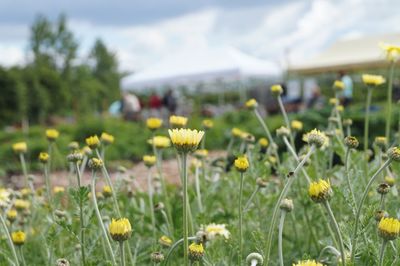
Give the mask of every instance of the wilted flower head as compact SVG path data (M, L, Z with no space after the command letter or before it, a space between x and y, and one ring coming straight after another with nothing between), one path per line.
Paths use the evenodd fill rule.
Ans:
M152 167L156 162L156 157L153 155L144 155L143 157L143 161L146 166L148 167Z
M241 172L245 172L249 167L249 163L246 156L240 156L234 161L234 165L237 170L237 171Z
M209 119L205 119L202 121L202 125L205 130L207 130L211 129L214 125L213 121Z
M183 116L179 116L171 115L169 119L170 126L173 128L178 128L185 127L187 123L188 120L189 119Z
M159 263L163 261L164 259L164 255L160 252L152 252L150 256L152 261L155 263Z
M149 129L153 131L156 130L162 126L163 121L161 119L153 117L146 119L146 124L148 128Z
M314 129L304 135L303 136L303 140L309 144L310 145L314 145L317 147L321 147L328 144L328 138L325 133L322 132L316 129Z
M195 243L190 244L188 250L189 248L188 253L190 254L188 254L191 261L197 261L201 259L204 255L204 251L203 244L201 243L198 244L194 242Z
M323 264L318 262L314 260L302 260L304 261L300 261L295 264L292 265L294 266L324 266Z
M112 220L109 226L109 232L111 236L112 239L116 241L124 241L128 239L131 235L132 231L131 225L128 219L124 218L119 218L121 219L112 219Z
M251 99L248 100L248 102L247 100L245 104L246 108L253 110L257 108L258 106L258 105L257 101L253 98Z
M102 140L100 141L106 145L112 144L114 141L114 136L104 132L101 135L100 139Z
M81 161L83 158L83 154L78 150L74 150L73 152L68 155L67 156L67 160L70 162L76 162L74 163Z
M382 195L383 195L387 194L390 190L390 188L389 184L384 183L380 183L382 184L379 184L377 188L377 192Z
M170 147L171 143L170 139L168 137L162 136L155 136L147 142L152 145L153 145L154 142L154 146L158 149L161 149Z
M14 143L12 146L13 151L18 154L26 153L27 151L27 146L26 142L16 142L18 143Z
M59 136L59 132L55 129L50 129L46 130L46 136L49 141L55 141Z
M91 136L87 138L86 139L86 143L90 148L91 149L93 150L99 147L100 143L100 141L97 135L92 135L94 136Z
M226 229L226 225L224 224L219 224L211 223L204 228L204 232L206 233L207 240L213 240L215 237L220 236L224 237L225 239L229 239L230 235L230 232Z
M394 218L389 218L383 217L380 221L378 225L378 232L380 236L386 240L393 240L397 237L399 236L400 230L400 222L398 219Z
M17 232L12 232L11 237L14 244L15 245L20 246L24 244L26 239L26 236L24 232L20 231L15 231Z
M385 83L385 78L383 76L379 75L362 74L362 80L364 84L372 86L378 86L384 83Z
M274 96L278 96L282 94L283 93L283 89L281 85L279 84L275 84L271 86L271 92Z
M384 43L380 43L379 45L386 53L386 59L391 62L396 62L400 57L400 46L396 45L388 44Z
M344 90L345 86L344 82L343 82L339 80L335 80L333 86L334 89L337 90L341 91Z
M171 246L173 242L172 239L171 239L168 237L164 235L160 237L159 242L162 246L169 247Z
M61 259L57 259L56 264L56 266L70 266L70 264L68 260L63 258L59 258Z
M286 199L283 199L280 205L280 209L281 209L287 212L291 212L292 211L294 207L293 202L293 200L285 198Z
M50 157L48 153L44 152L40 152L39 156L39 160L41 163L46 164L48 161Z
M244 141L249 142L247 143L251 143L255 141L255 137L251 134L247 132L242 131L240 138Z
M92 150L91 149L89 146L84 146L81 151L84 155L88 156L92 154Z
M193 130L189 129L172 129L168 130L171 140L177 151L183 153L192 152L197 149L198 146L204 134L204 131Z
M301 121L297 120L292 120L291 123L291 129L294 131L301 131L303 128L303 123Z
M313 182L310 184L308 193L312 200L318 203L329 199L332 191L331 192L331 187L329 181L328 181L321 179L316 182Z
M379 210L375 212L375 217L374 217L377 222L381 221L382 218L386 218L389 217L388 213L386 211L382 210Z

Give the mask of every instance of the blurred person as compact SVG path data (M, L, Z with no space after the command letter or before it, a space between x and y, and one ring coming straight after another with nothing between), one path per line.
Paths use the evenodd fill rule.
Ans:
M141 106L138 97L132 93L126 92L124 92L122 97L121 104L121 111L122 115L125 120L135 120L135 121L139 119L139 115L141 110Z
M154 92L150 94L149 103L150 112L152 116L158 116L161 108L162 106L162 99Z
M177 107L177 100L173 93L172 89L168 89L163 98L162 104L166 107L169 112L170 116L172 114L175 114Z
M307 108L320 109L323 107L325 101L323 95L322 97L321 91L319 86L315 86L312 91L311 97L309 99L307 103Z
M340 80L344 83L344 89L342 93L339 96L343 105L346 106L347 106L352 102L353 96L353 83L352 78L343 71L341 71L339 72L339 76Z

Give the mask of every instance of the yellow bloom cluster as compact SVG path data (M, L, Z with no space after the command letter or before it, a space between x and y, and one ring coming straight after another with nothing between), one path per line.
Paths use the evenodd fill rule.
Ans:
M100 146L100 141L97 135L93 135L95 136L91 136L87 138L86 139L86 143L89 147L89 148L93 150L97 148L98 148L99 144Z
M103 185L102 193L105 198L106 196L106 198L111 196L112 194L112 188L110 186L106 185L104 187Z
M303 260L305 261L300 261L295 264L292 265L294 266L322 266L324 265L314 260Z
M60 194L65 192L65 188L61 186L55 186L53 189L53 193L56 194Z
M0 187L0 207L2 207L6 206L10 199L10 192L6 189Z
M169 120L170 126L174 128L178 128L185 127L187 123L188 120L189 119L183 116L178 116L172 115L174 116L170 116Z
M148 128L149 129L153 131L161 127L163 122L161 119L153 117L146 119L146 124Z
M101 135L100 140L101 138L101 142L107 145L112 144L114 141L114 136L104 132Z
M301 121L297 120L292 120L291 123L291 129L294 131L301 131L303 128L303 123Z
M207 130L213 128L214 124L212 120L208 119L206 119L202 121L202 125L205 130Z
M208 150L206 149L199 149L201 150L196 150L194 154L194 156L200 159L206 158L208 155Z
M383 43L379 43L380 47L386 52L386 57L388 61L392 62L396 62L400 57L400 46L396 45L389 44Z
M193 244L189 245L188 252L189 250L189 258L193 261L197 261L201 259L203 257L204 253L204 248L202 244L203 243L196 244L198 243L191 243Z
M344 90L345 86L345 85L342 81L338 80L335 80L333 86L334 89L339 90Z
M50 129L46 130L46 136L49 141L55 141L59 136L59 132L55 129Z
M264 138L260 138L258 141L259 145L264 148L268 146L269 143L268 139Z
M233 137L240 137L242 133L242 132L243 131L238 128L232 128L231 133Z
M400 222L399 220L395 218L391 218L383 217L380 221L378 225L378 229L379 235L383 238L387 240L393 240L400 235Z
M173 241L168 237L164 235L160 237L159 242L162 246L169 247L171 246Z
M162 136L156 136L154 137L147 142L152 145L153 145L154 142L154 146L158 149L161 149L170 147L171 143L170 139L168 137Z
M331 192L331 187L329 181L323 180L321 179L316 182L313 182L310 184L308 193L312 200L316 202L321 202L326 200L329 199Z
M180 128L182 129L173 129L168 130L169 134L170 137L173 144L178 151L179 152L184 152L182 153L191 152L195 150L196 150L204 135L204 131L193 130L189 129L184 129Z
M230 235L230 232L226 229L226 225L224 224L218 224L212 223L208 225L207 225L204 230L207 236L207 240L211 240L215 238L217 236L221 236L225 238L225 239L229 239Z
M119 218L121 219L112 219L112 221L109 226L109 232L113 240L118 241L124 241L128 239L131 235L132 231L131 225L128 219L124 218Z
M271 92L274 96L278 96L282 94L283 92L283 90L282 86L278 84L275 84L271 86Z
M250 109L254 109L257 108L258 104L256 100L253 98L251 99L248 100L248 102L247 100L245 104L246 108Z
M329 100L329 104L334 106L334 105L338 104L338 100L335 98L330 98Z
M16 142L18 143L14 143L12 146L13 151L18 154L25 153L27 152L27 146L26 142Z
M30 202L25 200L17 199L16 201L15 199L14 205L17 210L25 210L29 208L30 206Z
M11 222L15 221L16 218L18 213L17 214L17 210L13 209L10 209L7 213L7 219Z
M240 172L245 172L249 167L249 163L246 156L240 156L242 157L238 157L234 162L234 165L236 169Z
M144 156L143 157L143 161L146 166L149 167L153 166L156 162L156 157L152 155L146 155Z
M384 77L380 75L376 75L364 74L363 73L362 78L363 83L367 85L378 86L385 83L386 82Z
M321 132L320 130L314 129L309 132L303 135L303 141L304 141L311 145L316 145L317 147L321 147L327 145L329 140L325 133Z
M48 162L49 158L49 154L45 152L40 152L39 157L39 161L44 164Z
M19 246L24 244L26 239L26 236L24 232L20 231L15 231L17 232L12 232L11 237L14 244L15 245Z

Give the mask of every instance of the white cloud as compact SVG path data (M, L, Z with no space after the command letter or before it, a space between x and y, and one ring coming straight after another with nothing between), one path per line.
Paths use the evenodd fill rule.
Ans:
M25 58L23 49L22 48L15 45L3 44L0 43L0 51L1 51L0 55L0 59L1 65L8 67L16 65L21 65L25 62Z

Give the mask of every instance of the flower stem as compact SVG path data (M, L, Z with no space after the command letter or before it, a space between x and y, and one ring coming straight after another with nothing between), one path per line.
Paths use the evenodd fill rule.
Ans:
M368 174L367 170L368 162L367 155L369 136L369 121L370 109L372 93L372 88L368 87L367 92L366 107L366 111L364 129L364 155L366 156L365 161L365 169L366 173L364 174Z
M83 200L81 194L79 197L79 204L80 224L80 228L81 240L80 238L81 244L80 242L81 250L81 257L82 263L84 266L86 265L85 252L85 229L83 211ZM75 163L75 167L77 174L78 187L79 191L81 187L81 177L80 170L78 164L79 163Z
M26 266L26 262L24 256L22 246L20 246L18 247L22 263L23 266Z
M351 240L351 248L352 246L351 255L351 261L354 262L355 252L356 252L357 238L358 228L361 211L362 207L367 196L370 188L372 184L382 171L391 163L392 159L389 158L375 173L371 178L368 183L364 191L361 199L358 205L355 220L355 224L353 234Z
M278 246L279 258L280 266L284 266L283 255L282 242L283 244L282 237L284 224L286 213L286 211L284 210L282 210L279 224L278 242Z
M97 218L103 234L103 237L106 243L106 246L111 257L112 263L115 266L116 264L115 258L114 255L108 236L107 232L103 223L101 215L99 210L98 207L96 196L95 183L96 176L95 171L92 171L92 176L91 189L92 199ZM107 256L107 254L103 254L106 256Z
M383 266L384 258L384 254L386 246L388 241L387 240L383 240L380 251L379 260L379 264L377 265L382 266Z
M243 209L244 214L246 212L247 212L253 199L260 189L260 188L257 184L256 188L251 195L246 203L244 208Z
M170 256L175 249L175 248L179 247L177 246L185 240L183 238L179 240L174 243L169 250L165 258L164 265L167 265L167 263L169 259ZM193 237L188 237L188 240L195 240L198 238L195 236L191 236Z
M124 245L124 241L119 241L119 246L121 259L120 263L121 261L120 265L122 266L125 266L125 258Z
M28 186L29 185L31 190L32 190L33 193L34 191L33 184L28 181L28 175L27 168L24 155L23 153L20 153L19 156L21 164L24 177L25 181L25 186Z
M355 197L350 180L349 173L349 161L350 149L348 148L346 149L344 165L345 167L345 177L347 184L349 190L351 195L353 207L354 206L356 205ZM354 209L353 212L354 214Z
M198 208L200 213L204 212L203 211L202 201L201 196L200 182L199 177L199 169L197 166L195 169L195 185L197 198Z
M389 73L389 77L387 93L387 108L386 121L385 136L389 143L390 143L390 132L391 126L392 106L392 89L393 79L395 64L393 61L390 66Z
M183 190L183 238L184 246L183 244L184 252L184 265L187 266L189 265L188 256L188 204L187 193L188 195L187 186L188 181L187 178L187 165L186 167L187 159L187 154L183 152L182 157L182 161L181 159L182 166L181 171L182 169Z
M291 128L289 119L283 104L282 99L280 95L278 95L277 100L283 116L284 118L285 123L287 128L291 133ZM292 133L290 135L290 141L291 145L295 150L294 139Z
M257 109L254 109L254 112L256 116L264 130L270 143L271 144L275 143L270 132L268 127L261 116Z
M43 165L44 169L44 173L46 188L46 194L49 207L50 211L53 212L52 206L51 193L51 188L49 172L50 165L49 164L45 164Z
M268 232L268 235L266 244L265 253L264 255L266 259L264 265L268 265L269 261L270 251L272 242L273 234L276 223L278 210L280 205L283 198L285 198L298 172L313 153L315 151L315 147L313 144L310 149L303 159L298 165L289 178L289 179L282 190L276 203L274 208L270 225Z
M156 236L156 232L155 217L154 213L153 194L153 188L151 171L149 169L148 174L147 180L148 192L149 203L151 219L152 227L153 238L155 242L154 243L158 242L157 241Z
M238 264L239 266L242 265L242 261L243 245L243 230L242 225L243 221L242 204L243 190L244 174L242 171L240 174L240 178L239 197L239 207L238 205L239 211L239 245Z
M324 201L323 203L331 219L332 224L333 223L335 231L336 231L337 237L339 241L339 246L341 255L342 265L345 266L346 261L345 258L345 252L342 235L341 234L338 224L331 209L330 205L328 201Z
M13 243L9 232L5 221L2 215L0 213L0 221L3 227L4 231L5 234L9 245L13 255L15 262L16 266L19 266L19 262L17 254Z

